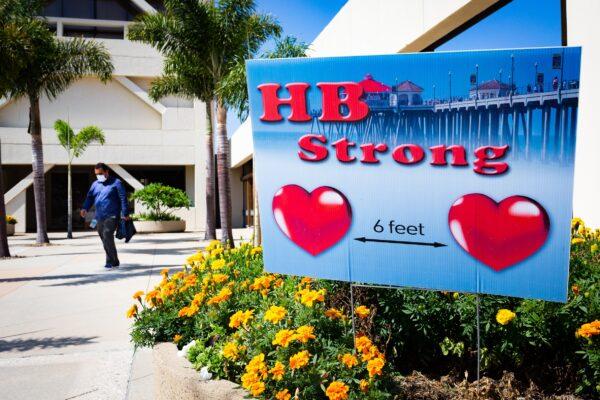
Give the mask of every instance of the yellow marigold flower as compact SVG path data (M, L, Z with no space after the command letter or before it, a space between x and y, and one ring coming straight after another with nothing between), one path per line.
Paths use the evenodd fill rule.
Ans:
M370 309L363 305L359 305L359 306L355 308L355 313L358 317L362 319L366 319L369 315L370 313Z
M223 254L224 250L223 248L217 248L210 251L210 256L214 258L222 254Z
M588 338L588 339L592 337L600 334L600 320L595 320L595 321L588 323L584 324L578 329L576 333L576 337L581 337Z
M595 243L591 245L590 250L592 254L596 254L594 253L598 252L598 244Z
M207 245L206 250L209 251L210 251L216 248L221 247L221 242L218 240L211 240L211 242Z
M338 381L333 381L327 388L325 393L329 400L344 400L348 399L348 394L349 388L345 383Z
M314 327L304 325L306 326L300 326L300 327L296 329L296 334L294 335L294 339L295 339L302 343L306 343L311 339L315 339L316 337L314 334Z
M219 274L213 274L212 279L212 281L216 284L218 284L226 281L229 279L229 275L223 274L217 273Z
M343 317L343 313L337 309L335 308L331 308L326 311L325 310L325 314L328 318L333 319L342 319Z
M218 293L207 301L208 306L209 305L218 304L229 299L231 297L232 293L231 289L227 287L223 287Z
M355 341L355 347L358 351L362 353L363 351L367 350L372 346L372 342L371 341L368 337L364 336L359 336Z
M134 300L138 300L141 301L141 297L144 295L144 291L140 291L142 290L135 292L132 297Z
M361 357L363 361L368 361L374 358L378 357L383 358L382 354L375 345L371 345L370 347L363 349Z
M262 252L262 247L260 246L256 246L258 247L254 247L251 251L250 254L252 255L261 254Z
M263 318L264 320L275 324L282 320L286 315L287 312L285 308L283 307L273 305L266 311L264 316Z
M503 325L507 325L509 323L516 317L515 313L507 309L501 309L497 312L496 316L496 320L499 324Z
M369 387L369 381L362 379L359 384L359 388L361 391L361 392L365 393L368 391Z
M308 365L309 361L310 353L306 350L302 351L301 351L290 357L289 361L290 365L291 370L299 369L307 365Z
M169 268L163 268L160 273L163 277L164 277L168 276L169 272Z
M224 259L220 259L213 261L211 264L211 269L214 270L219 270L225 267L226 263Z
M271 285L271 284L275 279L276 278L272 275L267 275L255 278L253 284L249 286L251 290L261 291L266 289L270 289Z
M276 333L275 337L272 342L273 345L278 345L284 347L284 348L289 346L288 345L296 338L295 332L292 330L286 329L282 329Z
M191 317L196 314L199 310L198 306L194 304L193 304L189 306L185 306L179 311L178 315L180 318L185 317Z
M222 353L224 357L229 359L231 360L235 360L238 358L240 349L238 345L234 342L229 342L224 345L224 346L222 350Z
M182 279L185 275L186 274L182 271L176 273L170 278L173 280L177 280Z
M299 297L302 304L308 307L313 307L315 302L323 302L324 298L325 290L323 289L317 291L308 289L303 289L297 292L297 294Z
M376 375L380 375L382 374L382 370L385 364L385 362L382 358L378 357L368 361L367 366L367 370L369 374L369 377L372 378Z
M240 327L241 326L246 326L248 323L253 317L254 310L248 310L244 311L238 311L231 316L230 318L229 327L236 329Z
M147 293L146 292L145 301L152 307L153 307L160 303L161 299L160 298L160 292L157 290L153 290Z
M291 395L288 390L287 388L276 393L275 398L277 400L289 400L291 399Z
M182 338L182 335L178 334L177 334L173 336L173 341L176 345Z
M246 372L252 374L256 375L258 379L262 379L267 377L267 368L266 364L264 360L266 356L262 353L261 353L254 357L253 357L251 361L247 364L245 368Z
M348 368L352 368L357 365L358 365L358 359L353 355L349 353L347 353L342 355L340 359L343 364Z
M457 300L459 298L459 294L458 292L454 292L453 295L453 299Z
M585 242L585 239L581 238L574 238L571 240L571 244L573 245Z
M137 315L138 309L136 304L134 304L128 309L126 314L127 318L131 318Z
M282 380L283 376L285 373L285 368L284 364L278 361L277 360L274 366L274 367L269 370L269 372L273 377L273 379L278 381Z

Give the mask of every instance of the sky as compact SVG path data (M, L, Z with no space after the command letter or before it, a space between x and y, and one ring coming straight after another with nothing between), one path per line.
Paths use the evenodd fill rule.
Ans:
M514 0L504 7L444 44L437 48L436 51L449 51L473 49L489 49L561 46L560 5L560 0ZM308 44L314 40L348 0L257 0L258 12L268 13L277 18L283 29L283 35L291 35ZM228 119L228 132L230 137L240 124L234 113L230 111ZM265 50L272 48L274 42L270 42L264 45Z

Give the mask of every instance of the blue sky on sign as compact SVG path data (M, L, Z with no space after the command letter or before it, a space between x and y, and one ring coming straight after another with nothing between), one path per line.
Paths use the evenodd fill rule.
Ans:
M501 9L436 49L440 51L534 47L561 46L561 29L560 0L514 0ZM309 44L314 40L348 0L257 0L258 10L263 13L268 13L276 17L284 30L284 35L291 35ZM240 124L234 112L230 111L228 121L228 130L230 137ZM273 42L265 44L264 49L272 48ZM367 25L355 29L368 29Z

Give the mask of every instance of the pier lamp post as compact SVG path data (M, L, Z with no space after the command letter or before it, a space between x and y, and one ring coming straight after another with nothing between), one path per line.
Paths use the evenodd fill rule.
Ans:
M475 78L475 88L476 94L475 101L475 105L477 105L477 102L479 98L478 90L479 82L478 77L479 65L477 64L475 65L476 71Z
M511 66L510 85L510 89L511 97L512 97L514 90L514 54L511 54Z
M534 81L534 88L536 88L537 90L538 84L537 80L538 72L538 62L535 62L534 65L535 70Z
M450 71L448 72L449 82L449 106L448 110L450 110L451 105L452 101L452 72Z
M502 78L503 70L501 67L499 70L499 81L502 82Z
M436 86L434 83L433 88L433 103L435 106L436 102Z

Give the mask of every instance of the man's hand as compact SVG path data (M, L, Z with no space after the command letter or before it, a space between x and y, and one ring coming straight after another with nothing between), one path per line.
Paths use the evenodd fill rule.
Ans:
M80 213L81 218L85 218L86 214L87 214L87 210L83 209L82 210L81 208Z

